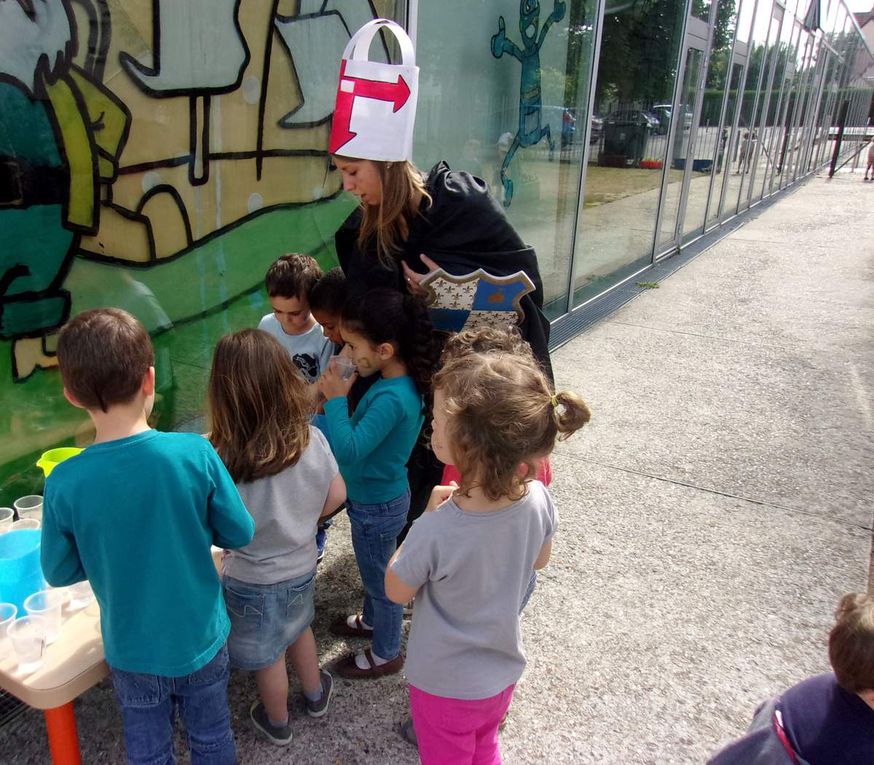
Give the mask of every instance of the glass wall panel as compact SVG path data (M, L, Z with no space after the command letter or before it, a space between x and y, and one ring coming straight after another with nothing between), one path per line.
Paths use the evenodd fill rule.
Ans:
M784 94L787 87L787 79L791 80L791 76L794 63L793 47L795 27L793 14L787 12L784 17L781 29L779 42L772 54L774 58L771 90L766 105L767 111L763 112L764 121L762 150L763 158L760 184L755 193L759 199L770 192L771 180L780 163L780 155L785 133Z
M797 61L797 54L800 40L801 26L795 19L787 14L784 24L784 35L790 35L788 48L786 54L786 62L784 78L779 106L779 117L777 121L779 131L775 130L772 151L774 158L767 187L767 194L781 187L790 139L793 114L792 107L793 95L798 74Z
M719 218L730 204L736 209L737 193L737 188L729 186L732 175L732 168L735 161L732 151L737 152L739 145L738 135L740 131L737 124L739 108L742 97L741 89L744 79L744 65L740 63L732 63L731 77L727 94L724 124L722 132L722 143L727 148L721 163L722 184L717 198L717 190L714 186L713 200L720 200L715 206L712 201L708 215L708 227Z
M802 28L800 23L796 20L795 24L800 28L800 34L795 52L795 64L791 90L789 96L789 135L783 149L781 180L783 186L792 181L795 177L797 167L801 136L801 118L804 111L804 105L807 94L808 69L813 48L813 39L808 31Z
M734 94L725 94L732 74L731 56L734 41L738 4L737 0L719 0L712 34L710 54L696 140L696 157L710 162L710 173L702 172L691 179L686 212L683 227L684 239L703 230L706 219L707 227L718 218L719 201L728 158L726 152L729 136L734 120L737 84L733 84ZM706 205L699 201L701 197L709 200Z
M772 9L766 42L763 48L757 48L751 53L750 64L751 71L756 65L763 67L754 111L755 117L752 125L751 140L746 152L750 155L749 173L744 173L740 195L739 210L760 199L761 177L769 162L767 152L763 149L767 144L770 131L767 126L770 109L770 102L778 49L778 43L783 15L782 7L775 4ZM760 4L760 11L765 9Z
M741 9L741 17L738 30L738 41L749 41L743 49L743 61L745 65L745 76L743 88L739 97L739 111L737 129L731 139L733 143L731 154L734 162L734 169L729 178L723 209L723 216L734 215L738 210L738 203L743 182L747 179L751 168L755 143L754 128L756 99L762 72L762 61L766 44L771 15L772 0L759 0L755 2L745 0Z
M417 52L421 75L414 153L417 164L424 169L440 160L484 178L504 205L509 218L524 240L536 247L549 316L565 313L574 223L577 215L583 153L590 136L597 141L601 125L596 122L590 135L587 113L596 4L578 0L553 5L503 0L487 3L473 3L463 0L419 3Z
M704 51L694 47L688 47L686 54L678 112L682 119L676 122L669 152L671 171L668 176L668 184L665 190L657 254L675 241L678 215L684 172L690 156L690 148L689 144L692 139L692 122L695 102L697 97L701 67L704 59Z
M588 169L577 237L574 303L579 304L649 262L651 258L662 170L667 159L667 136L670 130L671 107L686 6L684 0L633 0L607 6L604 18L595 97L595 112L604 116L603 137Z
M34 465L41 452L58 446L87 445L94 436L88 415L65 402L55 352L58 330L70 316L91 308L116 305L135 315L151 333L156 353L156 400L151 421L162 429L203 431L204 396L214 343L226 332L255 325L272 309L263 288L264 274L273 260L287 252L310 252L325 269L336 265L332 236L357 203L340 193L341 178L329 169L328 138L341 56L351 33L376 15L404 20L406 2L336 3L326 12L323 3L213 3L160 2L149 0L100 0L96 2L3 3L2 25L4 77L0 77L0 219L0 402L0 505L42 489L42 472ZM7 73L35 71L34 34L48 35L59 54L36 68L36 88L24 87ZM30 199L9 198L7 180L18 177L16 161L25 161ZM65 96L48 98L43 84L49 70ZM49 28L51 13L70 12L69 22ZM62 182L68 162L77 170L74 183ZM385 59L386 47L374 43L372 56ZM160 46L168 30L179 44Z

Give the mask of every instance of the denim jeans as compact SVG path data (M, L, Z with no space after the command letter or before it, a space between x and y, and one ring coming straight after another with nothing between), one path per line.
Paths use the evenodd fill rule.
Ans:
M128 672L112 668L111 673L113 684L122 712L128 761L133 765L173 765L173 724L177 705L187 733L192 765L237 765L234 737L231 729L227 695L229 665L227 648L223 645L214 658L200 669L186 676L170 677Z
M317 528L316 539L317 553L320 557L324 552L327 540L327 534L329 529L333 523L333 517L330 517L319 522Z
M225 575L223 579L224 597L231 624L231 629L227 644L231 665L236 669L253 671L272 666L312 623L314 616L314 594L316 573L315 569L303 576L269 585L246 583Z
M347 500L353 546L365 591L363 615L365 622L373 627L372 651L383 659L393 659L400 653L400 647L403 607L390 601L385 594L384 582L387 565L396 548L396 538L405 524L410 501L410 494L408 490L402 495L386 503L364 504Z

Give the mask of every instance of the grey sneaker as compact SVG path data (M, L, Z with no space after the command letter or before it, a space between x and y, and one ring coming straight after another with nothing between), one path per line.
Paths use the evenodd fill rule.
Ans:
M265 708L260 700L255 700L251 706L249 712L250 717L256 729L260 731L270 742L277 746L285 746L292 742L293 734L290 726L288 723L284 726L274 726L269 720Z
M333 693L333 679L331 674L325 670L320 670L321 685L322 693L320 698L316 701L312 701L304 696L306 711L309 716L315 718L321 717L327 713Z

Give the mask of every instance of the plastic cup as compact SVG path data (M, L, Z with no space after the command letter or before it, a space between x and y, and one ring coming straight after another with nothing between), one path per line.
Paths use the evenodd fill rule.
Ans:
M65 600L63 592L59 590L50 589L37 592L29 596L24 602L25 609L29 615L41 617L45 623L46 637L45 635L46 644L52 644L57 638L61 627L62 609Z
M94 594L90 584L87 580L85 581L76 583L68 587L67 590L69 596L68 607L71 610L79 610L88 606L94 598Z
M14 509L4 507L0 509L0 535L11 530L14 518Z
M47 629L45 620L41 617L28 615L12 622L9 626L7 632L19 661L19 671L25 673L33 672L42 665L47 641Z
M25 518L14 522L13 522L10 530L41 530L41 521L35 518Z
M8 628L15 619L19 610L14 604L8 603L0 603L0 640L2 640L6 637Z
M34 518L41 521L43 509L43 497L40 495L28 495L18 499L13 503L19 519Z
M331 362L338 373L343 380L347 380L352 377L356 370L355 362L351 358L344 356L339 355L331 357Z

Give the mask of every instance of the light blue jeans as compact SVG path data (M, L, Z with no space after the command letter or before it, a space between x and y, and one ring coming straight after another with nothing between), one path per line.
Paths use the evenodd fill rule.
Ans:
M400 648L403 607L390 601L385 594L384 582L387 565L396 548L396 538L405 524L410 503L410 494L409 490L399 497L384 503L364 504L347 499L347 508L350 521L353 546L365 591L363 614L365 622L373 627L372 652L384 659L393 659L399 654Z

